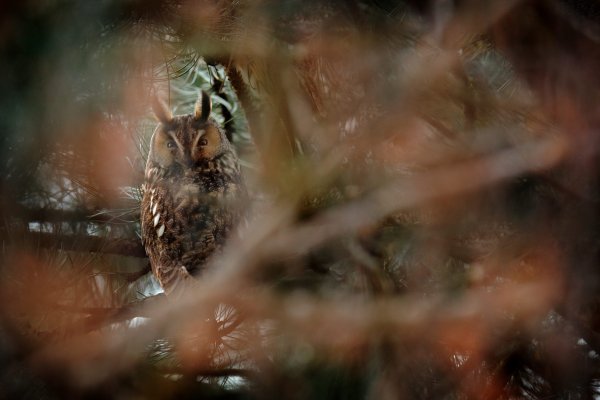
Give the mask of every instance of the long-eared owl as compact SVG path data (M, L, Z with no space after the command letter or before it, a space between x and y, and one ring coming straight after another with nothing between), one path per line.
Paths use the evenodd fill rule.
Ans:
M202 272L212 256L218 253L231 233L235 231L242 216L241 208L246 192L235 150L222 129L210 115L212 106L210 98L205 92L201 91L193 114L174 116L164 103L155 98L153 104L153 111L159 122L152 136L145 174L141 212L142 241L149 257L153 272L168 296L184 284L187 279Z

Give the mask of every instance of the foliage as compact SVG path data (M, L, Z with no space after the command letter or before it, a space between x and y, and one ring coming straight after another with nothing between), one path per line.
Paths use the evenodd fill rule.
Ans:
M598 100L600 47L597 31L600 13L592 1L319 1L87 1L63 0L8 4L0 17L1 88L0 201L0 398L382 398L595 398L599 395L598 202ZM210 93L218 116L240 154L250 195L246 223L191 289L177 298L165 298L153 277L139 238L139 200L149 139L156 125L149 109L152 96L162 97L177 114L190 112L200 88Z

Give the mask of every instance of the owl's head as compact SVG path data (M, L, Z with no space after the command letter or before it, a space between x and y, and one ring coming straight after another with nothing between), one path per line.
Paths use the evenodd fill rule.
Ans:
M212 105L209 95L201 90L193 114L174 116L166 104L155 97L153 101L153 111L159 123L152 137L148 161L148 167L156 167L166 170L184 170L207 162L215 159L231 149L231 145L222 129L218 125L214 119L210 117Z

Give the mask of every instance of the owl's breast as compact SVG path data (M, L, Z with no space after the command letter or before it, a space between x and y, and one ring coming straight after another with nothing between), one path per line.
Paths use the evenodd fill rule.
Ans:
M173 268L182 266L192 274L202 270L211 256L223 246L230 232L237 224L240 218L239 189L232 183L219 185L211 190L205 186L191 181L181 180L184 182L170 182L169 184L157 185L145 193L142 205L142 225L144 242L153 267L158 266L156 274L160 276L162 265L169 265Z

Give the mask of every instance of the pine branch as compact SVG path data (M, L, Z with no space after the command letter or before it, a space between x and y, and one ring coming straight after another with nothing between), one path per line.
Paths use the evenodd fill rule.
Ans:
M209 377L234 377L238 376L247 378L252 375L252 371L245 369L237 368L215 367L217 368L197 370L193 371L194 376ZM164 374L181 374L181 371L176 370L172 369L160 369L160 372Z
M78 323L78 328L73 328L72 331L79 331L88 332L93 331L110 324L126 321L138 317L150 317L148 310L167 300L164 294L159 294L153 296L147 297L141 300L125 304L119 307L81 307L66 305L56 305L56 308L68 312L83 314L87 315L84 319L82 328Z
M146 254L140 240L124 239L108 239L100 237L83 235L69 235L38 232L29 232L27 236L28 241L44 248L52 248L70 251L103 253L106 254L113 254L132 257L145 258Z
M24 220L30 222L92 222L116 224L123 223L128 223L139 220L139 212L127 211L118 214L106 212L99 210L78 209L72 210L64 210L45 208L40 208L36 209L24 207L20 207L14 212Z

